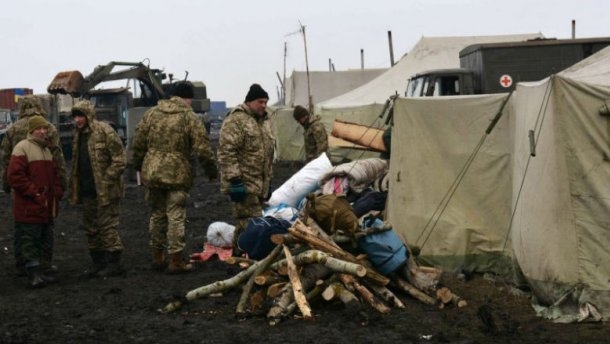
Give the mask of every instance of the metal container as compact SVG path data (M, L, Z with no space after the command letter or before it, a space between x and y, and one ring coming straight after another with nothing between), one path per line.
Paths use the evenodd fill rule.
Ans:
M18 110L18 101L20 97L33 94L33 90L29 88L11 88L7 89L0 89L0 108L8 109L13 110Z

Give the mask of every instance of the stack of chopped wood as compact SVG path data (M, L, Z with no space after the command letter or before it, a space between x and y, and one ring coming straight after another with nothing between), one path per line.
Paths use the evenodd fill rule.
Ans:
M288 230L288 234L273 235L271 240L278 245L266 258L256 261L234 257L226 261L231 264L240 264L244 269L231 278L206 285L190 291L182 299L171 302L158 311L168 313L179 309L184 303L242 286L242 293L236 308L236 314L241 317L255 311L259 312L264 305L272 305L266 311L268 322L273 325L290 316L298 309L303 319L313 319L309 301L315 298L321 298L327 301L339 300L348 306L359 306L362 302L382 313L390 313L391 307L404 308L404 303L395 292L405 294L428 305L442 308L450 304L460 307L466 306L466 301L454 294L447 287L436 289L436 283L430 284L418 283L418 276L425 276L432 279L440 277L440 269L417 266L411 256L402 273L395 273L385 276L376 271L364 256L356 256L343 249L324 232L311 218L306 218L307 225L299 220ZM273 302L265 302L269 298Z

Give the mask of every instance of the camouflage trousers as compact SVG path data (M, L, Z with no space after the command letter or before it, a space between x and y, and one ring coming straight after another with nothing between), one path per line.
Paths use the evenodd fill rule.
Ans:
M232 208L232 215L235 221L235 231L233 241L233 246L237 248L237 242L240 234L246 229L248 222L251 218L258 217L262 217L262 201L257 195L247 194L245 199L241 202L231 202Z
M117 251L122 251L124 247L118 231L120 202L118 199L106 205L100 205L95 198L82 198L84 208L83 215L83 228L86 232L88 243L88 247L90 251L106 251L110 252Z
M15 223L15 239L14 237L16 268L21 269L27 267L41 266L46 267L50 266L53 252L53 248L54 232L52 223L46 224L37 224Z
M149 234L150 238L149 245L152 250L160 250L167 249L168 254L177 253L183 251L186 245L185 234L186 210L186 202L188 198L188 193L181 190L173 190L154 188L147 188L145 197L151 206L152 210L149 222Z

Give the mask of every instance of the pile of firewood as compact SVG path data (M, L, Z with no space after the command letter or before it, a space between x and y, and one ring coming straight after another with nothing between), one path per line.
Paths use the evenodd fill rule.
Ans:
M385 276L376 271L364 256L355 256L342 248L317 225L312 219L308 217L306 226L300 219L288 230L288 234L275 234L271 239L277 246L266 258L256 261L235 257L226 261L231 264L240 264L244 269L231 278L206 285L190 291L180 300L173 301L158 311L165 313L176 311L186 302L217 294L242 285L242 293L236 308L236 315L242 317L269 304L273 305L266 311L268 323L273 325L290 316L298 309L303 319L313 319L312 311L308 301L316 298L321 298L327 301L337 299L349 306L364 302L381 313L390 313L391 307L404 308L404 304L394 291L404 293L428 305L442 308L450 304L460 307L466 306L466 302L445 287L437 289L435 283L431 285L422 285L417 283L417 276L429 274L436 278L440 277L440 269L418 266L410 256L406 274L395 273ZM272 302L265 302L271 298Z

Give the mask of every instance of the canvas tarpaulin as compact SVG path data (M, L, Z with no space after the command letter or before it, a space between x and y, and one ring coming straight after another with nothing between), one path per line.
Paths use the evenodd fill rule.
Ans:
M390 172L390 186L388 206L388 218L397 232L408 244L422 247L420 257L426 263L451 268L460 268L468 271L493 272L506 275L510 270L510 246L505 247L510 220L511 182L509 130L506 117L502 117L490 134L484 133L506 98L507 94L495 95L430 98L400 98L395 101ZM473 160L467 172L463 175L463 170L469 160ZM470 158L479 145L475 159Z
M580 309L587 310L588 305L594 306L606 320L610 317L610 209L610 119L599 115L599 108L610 99L610 49L607 48L565 71L542 82L518 84L517 95L511 105L510 112L514 121L515 147L513 169L513 198L516 204L514 219L511 230L515 258L524 276L542 304L551 305L543 314L558 321L580 320L587 315L580 314ZM532 156L528 135L531 130L536 139L535 156Z

